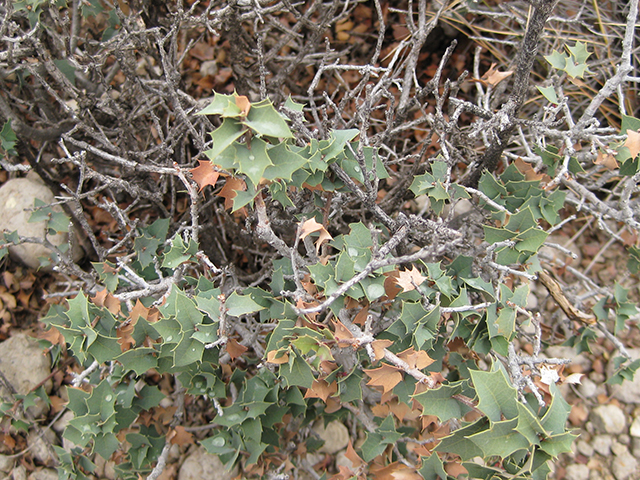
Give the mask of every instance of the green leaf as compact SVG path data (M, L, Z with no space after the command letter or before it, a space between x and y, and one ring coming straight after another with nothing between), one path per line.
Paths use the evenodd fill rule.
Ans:
M251 296L252 295L240 295L235 291L226 299L225 306L227 309L227 314L233 316L241 316L259 311L265 308L265 307L255 302Z
M273 181L280 179L291 181L293 172L305 166L308 162L306 158L292 151L289 144L283 142L267 150L267 152L272 164L266 167L263 174L264 178Z
M540 449L547 453L553 457L557 457L561 453L571 452L574 440L579 436L570 432L566 432L543 439L540 443Z
M251 108L243 124L255 131L260 136L276 137L283 138L294 138L283 116L277 112L270 100L266 99L258 103L252 104Z
M568 56L555 50L554 50L552 54L544 57L553 67L559 70L564 70Z
M531 445L538 445L540 436L542 435L546 435L544 428L537 417L526 405L518 402L517 406L519 412L517 425L515 430L525 437Z
M235 144L235 154L239 172L245 174L255 186L259 184L267 167L272 166L273 164L267 153L267 143L259 138L255 138L251 140L250 149L247 145Z
M478 409L484 413L492 422L497 422L501 421L503 416L508 420L518 417L517 396L516 388L512 387L507 378L503 369L499 363L495 361L490 372L475 370L470 371L472 381L477 393L478 399Z
M218 157L236 141L244 132L241 124L236 120L229 118L224 118L222 125L212 132L210 132L213 142L213 146L211 149L204 152L205 154L214 164L222 166L224 168L228 168L228 166L218 163Z
M281 365L279 373L285 380L288 386L299 386L307 388L311 388L314 380L314 376L310 367L306 361L300 356L294 352L290 352L289 362Z
M214 99L209 105L195 115L221 115L225 117L239 117L241 113L240 107L237 107L235 97L238 95L227 95L214 92Z
M8 119L4 124L0 133L0 147L6 152L11 155L17 155L17 151L15 149L15 145L17 142L17 137L11 126L11 119Z
M588 58L591 54L586 48L586 44L582 42L578 42L573 46L567 46L567 48L577 63L581 64L585 63Z
M162 265L163 268L167 268L174 269L183 263L190 260L193 254L197 253L197 247L191 238L187 247L180 235L176 235L172 240L170 249L164 254Z
M541 93L550 103L554 104L558 104L559 102L557 95L553 86L546 87L536 86L536 87Z
M564 433L567 419L571 410L571 406L565 401L556 384L555 383L550 385L550 392L552 395L552 400L550 405L541 420L542 425L548 433L555 435Z
M490 429L467 437L478 446L483 451L485 459L492 456L497 456L504 458L519 450L527 450L530 445L526 438L516 431L516 426L519 421L515 418L511 420L497 421L492 424Z
M453 396L462 393L464 385L467 381L463 380L446 385L443 385L435 389L430 389L417 395L411 397L423 406L423 415L436 415L440 420L443 423L452 418L462 418L470 409L457 401Z
M138 376L142 375L151 369L157 367L157 353L154 348L146 347L141 347L139 348L131 349L113 358L121 363L126 370L133 370Z
M631 130L636 131L640 130L640 119L630 116L626 115L622 115L622 120L621 125L620 134L626 134L627 130Z
M475 422L455 431L450 435L442 439L435 449L435 451L440 452L459 455L463 461L470 460L475 457L483 457L483 450L470 440L469 437L480 432L487 430L489 423L487 417L482 417Z
M424 480L447 480L447 474L444 469L442 461L435 452L428 457L422 457L422 465L419 471L420 474Z

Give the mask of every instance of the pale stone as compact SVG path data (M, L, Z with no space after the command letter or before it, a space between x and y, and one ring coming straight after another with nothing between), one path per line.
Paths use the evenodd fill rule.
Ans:
M576 445L576 448L578 452L586 457L591 457L594 453L594 449L592 445L591 445L587 442L583 440L579 440Z
M10 477L14 480L26 480L27 478L27 473L26 468L22 465L18 465L13 469L12 473L12 477Z
M566 467L565 480L586 480L589 476L589 469L586 465L580 464L573 464Z
M583 397L587 399L593 398L595 395L598 387L597 384L587 377L583 376L581 380L581 384L578 386L578 390Z
M18 394L27 394L50 374L51 370L49 355L45 354L42 349L34 339L22 333L16 333L0 344L0 369ZM30 408L29 412L36 417L41 416L46 408L45 403L40 401ZM52 381L48 380L44 384L45 389L48 394L52 388ZM9 393L1 389L1 393L5 396Z
M627 453L629 453L627 446L619 442L615 441L614 441L611 446L611 450L613 454L617 456L621 456Z
M56 470L52 469L45 468L45 469L38 470L29 475L28 480L58 480L58 475Z
M612 437L609 435L598 435L593 438L591 443L595 451L601 455L605 457L609 455L613 441Z
M62 415L52 426L53 430L58 433L63 433L66 428L68 424L74 417L74 413L69 410L62 414Z
M611 470L616 479L617 480L628 480L635 473L637 473L638 461L626 449L621 455L617 455L611 464Z
M227 470L218 456L207 453L203 447L198 447L187 457L180 468L178 475L178 480L232 480L237 474L237 466L231 470Z
M629 432L632 437L640 437L640 416L636 417L635 417L630 427L630 431Z
M14 459L7 455L4 455L0 454L0 472L4 473L8 473L13 467L14 463Z
M334 454L347 447L349 440L349 434L348 430L344 424L338 421L332 421L325 427L323 422L316 423L313 429L324 442L324 444L318 451L322 453Z
M0 231L5 230L9 232L17 231L22 236L44 239L46 237L53 245L60 246L68 243L68 233L62 233L51 235L46 233L45 222L28 223L33 211L35 199L41 200L48 205L56 202L52 192L35 173L31 173L25 178L18 178L7 181L0 189ZM39 257L50 257L51 250L43 245L32 243L25 243L9 247L9 254L16 260L35 270L40 267ZM82 259L82 250L76 242L73 254L75 261ZM54 211L62 211L61 206L53 206ZM42 268L46 271L51 271L51 266Z
M620 434L625 430L626 424L626 418L624 412L616 405L610 404L612 405L601 405L593 409L590 416L591 420L598 431L611 434Z
M29 432L27 442L34 457L42 463L48 465L50 465L55 462L55 454L52 449L49 448L49 445L53 445L57 443L57 438L55 432L49 429L43 430L45 438L41 437L37 431L33 430Z

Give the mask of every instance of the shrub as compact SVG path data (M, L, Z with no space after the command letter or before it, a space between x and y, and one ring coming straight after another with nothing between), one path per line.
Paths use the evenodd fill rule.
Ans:
M391 44L386 35L389 10L344 2L300 6L245 2L184 6L149 7L141 12L93 3L73 21L69 42L80 54L64 62L54 40L69 10L39 1L30 9L17 2L6 21L16 25L15 39L36 57L46 72L22 58L11 86L31 103L43 87L57 103L58 125L32 129L14 110L2 132L2 148L16 148L45 180L65 193L69 217L50 219L48 228L57 231L72 222L86 235L93 268L75 265L62 250L53 261L79 279L80 292L62 304L54 304L42 321L48 328L43 343L56 360L72 354L78 366L66 407L75 414L63 435L74 448L57 448L60 478L85 478L95 469L91 455L117 459L118 478L158 477L172 445L198 442L228 465L241 464L245 476L281 475L305 467L306 455L321 446L309 427L335 418L348 423L364 437L346 450L353 467L343 467L333 478L379 477L392 473L435 479L467 473L472 478L546 478L553 458L570 449L575 435L566 427L570 408L558 391L568 359L546 358L541 349L557 339L543 337L542 327L556 321L527 307L533 281L539 279L569 321L557 328L578 351L586 350L597 335L605 335L620 351L613 382L631 378L637 367L615 335L635 326L636 307L622 284L596 289L593 304L582 304L550 275L555 265L540 252L549 235L575 220L570 213L578 208L616 239L616 226L637 230L633 195L638 167L637 133L640 120L624 113L617 131L591 120L610 92L629 81L631 41L638 5L630 7L619 67L574 123L564 85L587 72L588 49L581 42L548 54L544 63L535 55L555 1L536 1L511 71L491 70L478 85L478 103L465 91L467 74L442 81L456 43L446 49L431 81L418 80L420 52L440 18L453 22L465 7L428 10L425 1L394 13L406 19L409 37ZM190 47L222 44L237 93L219 93L198 103L177 73ZM58 161L37 162L25 137L31 133L34 141L59 140ZM549 85L537 85L539 117L524 120L533 74L548 73ZM377 27L378 36L365 42L343 25L352 16ZM85 214L109 213L108 232L95 232ZM345 65L333 60L352 52L368 52L363 64ZM329 25L344 53L320 45ZM632 245L629 269L636 275L640 256ZM606 183L617 182L607 199L599 193ZM563 268L587 282L586 275L566 264ZM209 81L228 87L218 72ZM22 240L6 232L5 245ZM46 210L33 213L47 221ZM6 422L13 410L3 407Z

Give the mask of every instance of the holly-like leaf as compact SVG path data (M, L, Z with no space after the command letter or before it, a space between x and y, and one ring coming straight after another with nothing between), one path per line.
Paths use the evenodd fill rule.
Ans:
M472 441L484 452L484 457L498 456L504 458L520 450L527 450L530 445L526 438L516 431L518 421L515 417L514 419L494 422L489 430L484 431L467 437Z
M558 104L559 100L553 86L546 87L536 86L536 87L540 92L550 103L554 104Z
M492 422L497 422L501 421L503 416L508 420L515 419L518 415L517 398L517 393L515 389L509 382L502 368L495 362L491 371L487 372L476 370L471 370L470 373L478 398L478 409L482 411Z
M244 132L241 124L236 120L229 118L224 118L222 125L212 132L210 132L213 142L213 147L203 153L212 161L217 164L218 157L238 139ZM228 168L228 165L220 165L224 168Z
M195 168L189 170L194 180L199 186L199 193L207 185L215 186L216 183L220 175L220 173L215 170L211 161L205 161L199 160L199 166Z
M17 155L17 151L15 149L15 145L17 142L17 137L11 126L11 119L8 119L4 124L0 133L0 147L6 152L11 155Z
M254 104L253 104L243 124L255 131L260 136L264 136L280 138L293 138L293 135L282 115L277 112L270 100L266 99Z
M640 132L632 130L626 130L627 138L622 146L628 147L632 160L639 155L640 151Z
M513 74L513 71L507 71L501 72L496 69L497 64L492 63L490 69L484 74L482 78L488 85L495 86L503 80Z
M443 385L435 389L429 389L412 397L423 407L422 415L436 415L442 423L452 418L461 418L469 409L453 398L453 396L462 393L466 380L457 382L447 385Z
M392 391L395 386L403 380L403 375L398 367L392 366L384 363L381 367L374 369L364 369L364 373L370 377L370 380L366 384L372 386L382 387L384 393Z
M327 241L333 240L333 238L323 225L317 222L313 216L302 224L300 238L303 239L307 237L310 233L319 232L319 236L316 242L316 253L318 253L322 244Z
M425 281L427 277L422 276L420 271L419 271L414 264L410 270L406 270L400 271L395 279L397 285L401 287L405 293L406 292L413 290L420 285Z
M338 386L336 381L329 383L323 379L318 380L314 379L312 386L306 391L304 398L320 398L326 403L328 398L335 395L338 390Z
M554 50L552 54L544 57L553 67L559 70L564 70L568 56L555 50Z
M234 291L226 300L225 305L228 315L235 316L239 316L257 312L264 309L265 307L255 302L251 296L252 295L241 295Z

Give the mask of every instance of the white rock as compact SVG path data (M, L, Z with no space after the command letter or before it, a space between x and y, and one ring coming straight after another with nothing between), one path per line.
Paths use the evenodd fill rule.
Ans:
M591 420L596 428L596 430L602 433L617 434L621 434L625 430L626 424L626 418L624 412L618 406L610 404L612 405L601 405L593 409L590 416Z
M74 413L68 410L52 425L53 430L58 433L63 433L66 428L68 424L74 417Z
M202 61L200 68L200 73L203 77L210 76L215 76L218 72L218 68L217 61L213 60Z
M640 416L636 417L635 417L630 427L630 432L629 432L632 437L640 437Z
M35 198L41 200L47 205L55 202L54 195L35 173L31 173L25 178L18 178L7 181L0 189L0 231L5 230L9 232L17 231L19 235L44 239L45 235L45 222L29 223L28 219L32 216ZM40 265L39 257L49 257L51 252L48 248L39 244L25 243L16 246L8 247L11 257L36 270ZM67 243L69 236L65 233L46 236L51 243L57 246ZM82 256L82 250L76 242L76 250L74 250L74 259L79 260ZM62 211L61 206L54 206L54 211ZM43 269L51 272L51 267L47 267Z
M43 431L45 438L42 438L38 432L34 430L30 431L27 438L27 442L34 457L42 463L50 466L55 460L53 449L49 449L49 445L53 445L57 443L57 438L55 432L49 429Z
M218 456L207 453L203 447L198 447L186 458L181 467L178 474L178 480L231 480L238 474L236 466L232 471L227 470Z
M579 440L576 445L576 448L578 452L588 458L592 456L594 453L594 449L592 445L591 445L587 442L583 440Z
M347 447L349 440L349 434L348 430L344 424L338 421L332 421L325 428L324 424L321 420L314 425L313 429L324 442L324 444L318 451L322 453L334 454Z
M4 455L0 454L0 472L4 473L8 473L13 467L14 463L14 459L7 455Z
M565 480L586 480L589 476L589 469L586 465L580 464L573 464L566 467Z
M22 465L18 465L13 469L11 478L14 480L25 480L27 479L27 475L26 468Z
M583 397L587 399L593 398L595 395L598 387L597 384L587 377L583 376L581 380L581 384L578 386L578 390Z
M609 454L610 456L611 447L613 440L610 435L598 435L593 438L591 443L595 451L606 458Z
M630 478L634 473L637 473L638 466L638 462L631 453L630 454L627 449L622 455L617 455L615 459L612 462L611 466L611 470L613 474L617 480L626 480Z
M629 451L627 447L627 446L619 442L615 441L612 444L611 449L612 453L617 456L622 456L630 452Z
M34 339L22 333L17 333L0 344L0 369L19 394L27 394L50 374L51 370L49 355L43 354L43 350ZM29 410L35 417L39 417L45 410L44 402L39 402ZM52 388L52 381L48 380L44 386L48 394ZM9 393L0 388L0 392L4 395Z
M28 480L58 480L58 475L55 469L48 469L44 469L38 470L29 475Z

